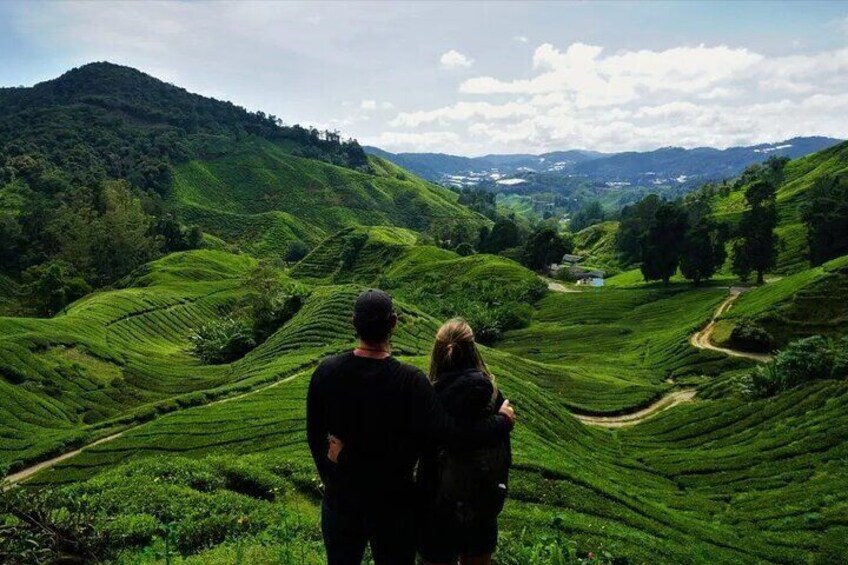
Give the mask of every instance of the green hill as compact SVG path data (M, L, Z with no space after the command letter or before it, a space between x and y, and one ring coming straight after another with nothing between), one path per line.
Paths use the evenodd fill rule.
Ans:
M483 225L487 220L458 204L456 194L408 175L399 178L377 162L377 174L368 174L290 155L280 146L267 141L257 139L238 143L224 155L214 159L191 161L175 169L174 188L168 202L187 222L200 225L206 231L256 254L281 254L289 241L301 240L313 246L328 236L344 228L357 225L377 225L400 226L422 231L437 223L465 222Z
M810 266L807 261L808 249L806 237L806 229L801 221L800 208L805 201L806 193L818 179L824 176L842 174L848 172L848 141L811 155L790 161L784 171L784 178L777 190L777 200L779 219L777 231L783 245L779 254L777 272L783 274L797 272ZM741 184L726 196L719 195L714 202L716 214L719 219L736 223L745 207L744 196L745 185Z
M87 221L119 226L143 220L137 236L155 239L201 225L204 249L174 251L163 247L114 273L107 286L72 301L50 318L0 317L0 475L25 471L24 482L0 495L0 561L139 563L324 563L319 522L321 488L305 442L305 397L311 372L322 357L349 349L354 339L350 321L353 301L364 288L381 287L393 293L400 316L392 352L404 361L426 369L435 331L446 318L459 315L470 320L498 385L516 407L519 419L513 436L514 462L496 562L503 565L839 563L848 551L848 381L828 380L809 383L765 399L748 396L741 385L754 363L689 343L729 296L723 286L640 284L637 270L613 276L609 287L555 293L534 273L505 257L483 254L462 255L431 245L431 231L457 222L475 231L489 221L458 203L456 195L375 157L356 163L358 146L194 95L131 70L101 63L32 88L0 90L0 135L6 167L0 167L0 210L3 229L26 217L25 203L42 203L45 216L63 216L81 200L94 203L41 238L16 239L14 252L1 255L17 270L0 273L0 302L16 293L22 270ZM717 338L745 319L769 331L780 345L800 335L848 332L847 258L806 269L797 237L782 257L783 278L744 293L720 318ZM197 334L213 324L250 315L249 301L282 296L298 304L245 350L221 364L210 364L193 347ZM817 175L844 170L846 144L789 164L779 194L782 234L798 235L798 206ZM613 221L576 233L577 248L596 266L614 268ZM716 198L718 212L730 220L739 215L741 189ZM293 240L311 248L299 261L278 261ZM62 292L68 283L58 262L42 279ZM97 198L123 198L111 217ZM639 412L676 397L682 402L646 415ZM117 178L130 183L112 193Z
M167 252L207 246L219 249L243 250L258 256L289 257L291 248L301 249L294 258L342 228L364 225L403 226L420 232L461 223L474 233L490 221L458 203L458 194L429 183L377 157L367 157L355 140L342 140L338 133L282 124L278 118L191 93L133 69L107 63L94 63L72 70L58 78L27 88L0 88L0 237L9 245L0 256L0 272L18 280L32 267L36 279L57 262L65 278L97 288L111 284L134 268ZM49 314L63 307L51 304L33 309Z

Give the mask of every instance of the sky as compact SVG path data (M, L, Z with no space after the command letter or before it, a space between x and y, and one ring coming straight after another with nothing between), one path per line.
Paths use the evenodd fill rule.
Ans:
M463 2L108 2L49 2L0 0L0 86L29 86L91 61L107 61L128 65L195 92L281 117L285 121L335 130L390 151L440 152L467 155L581 149L614 152L672 146L730 146L779 141L804 134L848 138L848 1L762 2Z

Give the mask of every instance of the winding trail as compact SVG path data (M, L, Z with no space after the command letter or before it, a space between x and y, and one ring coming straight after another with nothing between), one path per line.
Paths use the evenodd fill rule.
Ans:
M128 427L124 430L92 442L81 447L23 469L6 477L0 484L0 491L4 491L31 478L40 472L53 467L61 462L74 457L89 449L102 444L113 441L128 432L145 425L150 422L145 422ZM240 399L278 386L293 380L309 371L302 371L295 374L249 391L236 395L222 398L206 404L190 407L185 410L200 409Z
M648 419L660 412L666 410L683 403L693 400L696 394L696 389L684 389L671 392L667 394L652 404L635 412L616 416L593 416L574 414L572 415L584 424L610 428L617 428L635 425Z
M635 412L614 416L593 416L573 414L579 421L585 424L609 428L617 428L635 425L650 418L658 413L694 399L697 393L696 389L685 389L670 392L652 404ZM692 335L689 343L696 348L715 351L737 357L745 358L760 362L768 362L772 360L772 355L761 353L755 353L719 347L712 344L711 337L719 318L727 312L739 296L749 288L745 287L730 287L729 295L717 308L708 324L701 330Z
M690 344L696 348L717 351L732 356L745 358L760 362L768 362L772 360L772 355L761 353L749 352L720 347L715 345L711 342L711 336L715 329L718 319L730 309L735 301L740 295L749 288L744 287L730 287L730 294L718 307L709 323L701 330L692 335L690 339Z

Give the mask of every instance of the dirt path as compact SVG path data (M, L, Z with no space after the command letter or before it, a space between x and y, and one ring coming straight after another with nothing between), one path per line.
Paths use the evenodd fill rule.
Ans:
M573 414L578 420L585 424L609 428L617 428L635 425L650 418L663 411L678 405L693 400L696 394L696 390L692 389L685 389L671 392L661 398L647 407L632 413L616 416L592 416Z
M0 490L4 490L29 479L43 470L51 468L61 462L74 457L89 449L101 444L113 441L128 432L136 429L148 423L146 422L129 427L122 431L97 440L77 449L39 463L7 476L0 485ZM190 407L186 409L200 409L240 399L278 386L288 382L306 373L304 371L266 385L234 396L224 398L199 406Z
M580 293L581 291L568 287L552 279L542 277L545 283L546 281L548 289L555 292L568 293Z
M764 353L757 353L741 351L728 348L719 347L712 344L711 339L712 334L715 329L718 318L728 311L732 306L734 302L747 288L741 287L731 287L729 296L720 304L709 323L701 330L692 335L689 342L696 348L712 350L736 357L746 358L760 362L767 362L772 360L772 356Z

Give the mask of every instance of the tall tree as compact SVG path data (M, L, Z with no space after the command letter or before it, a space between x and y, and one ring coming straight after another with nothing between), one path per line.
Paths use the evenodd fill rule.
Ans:
M594 200L583 205L573 216L569 225L572 232L577 232L587 227L604 221L606 216L600 201Z
M525 244L523 256L523 262L529 268L535 270L541 270L554 263L561 260L563 254L573 251L573 244L570 239L563 238L555 229L545 226L538 229L530 235Z
M819 265L828 260L848 253L848 173L837 176L828 176L819 178L808 193L807 204L802 210L802 217L806 226L810 260L813 265Z
M774 230L777 224L776 191L775 185L765 180L759 179L749 185L745 192L745 197L748 207L743 213L738 230L738 237L733 247L733 272L743 279L747 279L753 271L757 273L757 284L763 284L765 273L776 265L779 239Z
M686 231L681 252L680 269L682 274L697 285L703 281L711 278L724 262L726 258L725 238L723 231L710 217L704 216L691 223Z
M491 230L481 243L480 251L497 254L504 250L518 246L521 241L520 230L518 226L511 218L500 217L494 224Z
M657 207L654 219L641 241L642 260L641 265L641 271L646 281L661 280L667 285L677 270L680 260L684 237L687 229L687 215L676 203L662 203Z
M641 242L647 230L654 218L657 208L661 202L660 198L653 193L636 204L624 207L621 213L619 226L615 239L615 244L621 260L625 265L631 265L639 262L642 257Z

